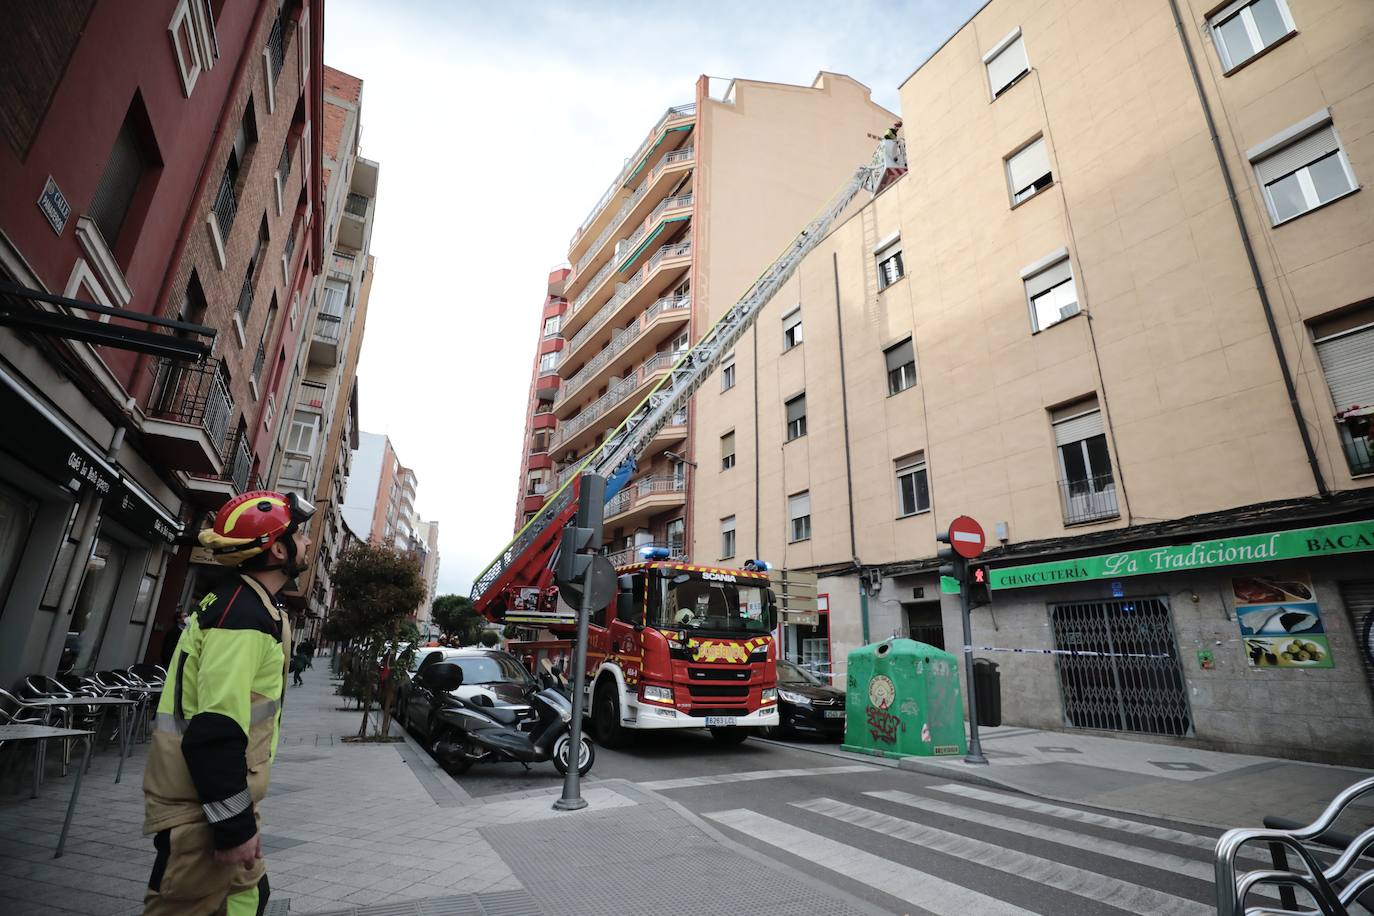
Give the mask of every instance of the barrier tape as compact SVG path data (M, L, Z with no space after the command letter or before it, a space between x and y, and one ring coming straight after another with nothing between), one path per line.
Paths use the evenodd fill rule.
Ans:
M991 652L1003 652L1021 654L1063 655L1072 656L1095 657L1114 657L1168 659L1174 656L1167 654L1121 653L1101 652L1082 650L1070 650L1027 648L976 647L966 644L963 648L965 653L970 653L974 651Z

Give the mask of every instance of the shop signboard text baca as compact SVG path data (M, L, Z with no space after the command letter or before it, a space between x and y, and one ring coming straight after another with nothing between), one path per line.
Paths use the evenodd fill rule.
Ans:
M1032 587L1194 570L1282 560L1305 559L1374 550L1374 519L1361 522L1306 528L1198 542L1185 545L1165 546L1051 562L990 569L989 584L993 590Z

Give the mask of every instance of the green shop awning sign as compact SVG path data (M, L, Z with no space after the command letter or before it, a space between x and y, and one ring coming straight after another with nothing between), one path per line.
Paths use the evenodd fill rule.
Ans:
M1166 546L1052 562L992 569L988 572L990 589L1008 589L1175 572L1269 561L1307 558L1374 550L1374 519L1349 524L1325 526L1198 542L1186 545Z

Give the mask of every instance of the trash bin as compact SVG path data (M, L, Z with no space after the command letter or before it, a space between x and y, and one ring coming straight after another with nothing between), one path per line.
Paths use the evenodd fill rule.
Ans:
M967 750L956 655L910 639L892 639L849 652L847 664L845 749L885 757L963 755Z
M973 662L977 719L980 726L997 727L1001 725L1001 706L999 665L987 659L975 658Z

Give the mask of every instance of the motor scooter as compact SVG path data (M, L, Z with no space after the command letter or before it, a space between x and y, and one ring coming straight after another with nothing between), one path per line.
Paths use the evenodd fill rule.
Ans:
M552 689L540 689L531 696L528 716L522 707L506 707L480 702L484 697L461 697L452 693L463 685L462 667L452 662L440 662L430 668L426 678L440 700L430 732L431 748L437 760L450 773L461 774L478 762L516 761L526 765L551 760L561 775L569 769L572 705L568 697ZM578 758L579 775L585 775L593 765L596 750L584 733Z

